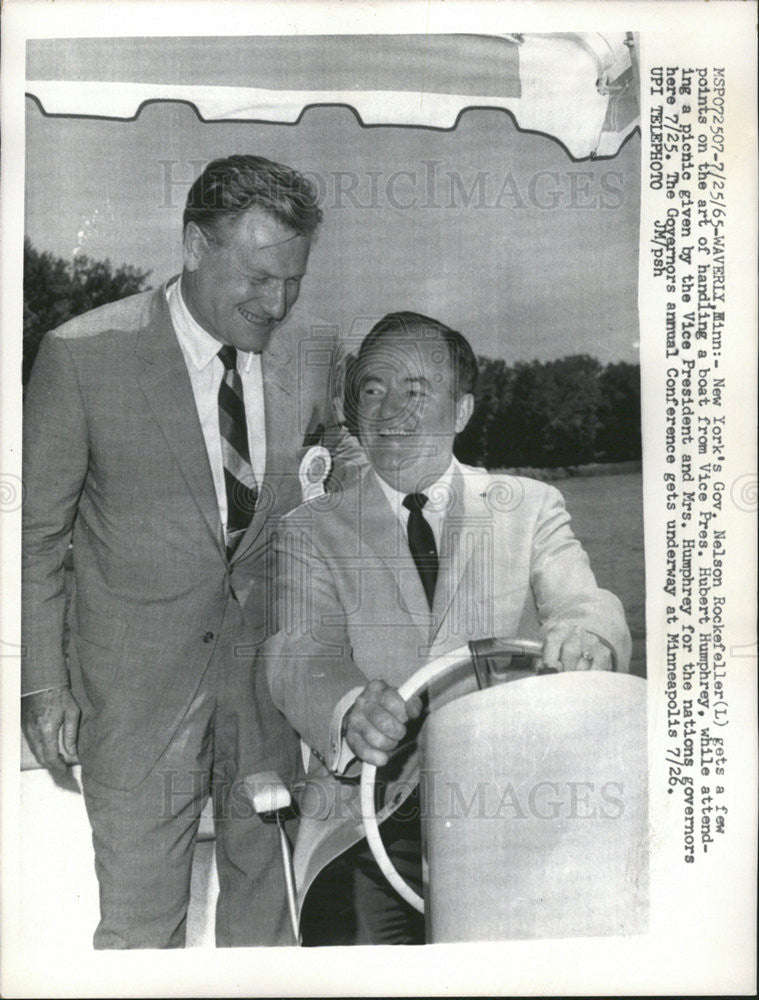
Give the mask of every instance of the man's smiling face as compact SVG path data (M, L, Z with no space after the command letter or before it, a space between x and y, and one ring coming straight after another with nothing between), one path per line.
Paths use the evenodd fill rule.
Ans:
M467 394L456 400L454 396L454 378L447 344L441 336L399 332L377 342L363 360L358 393L358 424L360 440L375 471L392 487L406 493L423 489L445 472L451 460L454 437L465 425L471 412L472 396Z
M184 269L182 277L182 293L192 315L205 330L221 343L229 344L242 351L260 353L265 349L276 327L285 317L298 298L301 279L305 275L311 240L286 227L264 210L255 206L220 231L218 240L210 239L194 222L187 225L184 241Z

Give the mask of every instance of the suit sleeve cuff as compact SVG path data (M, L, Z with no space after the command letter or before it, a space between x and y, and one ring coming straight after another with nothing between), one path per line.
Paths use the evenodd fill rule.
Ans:
M354 703L359 694L364 690L363 686L358 686L347 692L338 702L333 712L330 725L330 751L327 763L329 770L338 775L344 774L349 765L353 761L355 756L345 741L342 736L342 727L345 716Z

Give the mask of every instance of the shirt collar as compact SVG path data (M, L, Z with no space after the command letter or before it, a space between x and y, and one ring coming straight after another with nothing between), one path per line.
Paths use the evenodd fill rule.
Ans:
M424 509L430 513L443 513L447 508L449 498L451 494L451 482L458 463L453 457L448 467L439 478L423 491L428 498L428 503ZM403 506L403 500L407 494L398 491L393 488L372 469L373 474L396 516L404 520L409 511Z
M166 293L171 317L180 345L194 367L199 371L205 369L217 356L222 344L208 333L193 317L182 295L181 278L169 284ZM239 356L238 369L242 367L247 371L250 365L252 352L237 351Z

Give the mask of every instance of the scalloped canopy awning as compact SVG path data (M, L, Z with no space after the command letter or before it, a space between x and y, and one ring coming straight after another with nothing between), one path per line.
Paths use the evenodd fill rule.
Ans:
M350 105L365 125L395 125L452 128L466 107L494 107L510 111L520 129L547 134L562 144L573 159L614 156L639 122L638 78L634 36L628 32L483 35L331 35L208 37L133 37L30 40L27 44L27 93L36 99L46 114L128 119L136 117L145 101L181 101L192 104L204 121L235 120L294 123L310 105Z

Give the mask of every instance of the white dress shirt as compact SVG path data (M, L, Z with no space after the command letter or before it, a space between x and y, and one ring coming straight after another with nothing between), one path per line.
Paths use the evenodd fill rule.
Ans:
M446 470L429 488L420 491L428 498L422 512L423 516L431 526L438 552L440 548L443 530L443 525L451 494L451 483L456 463L453 458ZM410 513L409 509L404 506L403 502L407 494L397 491L374 472L377 481L393 512L406 530Z
M184 357L190 379L212 473L222 527L226 532L227 502L219 424L218 395L224 371L218 352L223 345L200 326L191 314L182 296L179 279L169 285L166 292L172 323ZM259 353L237 351L237 368L242 384L251 464L259 487L263 480L266 458L265 416L261 358Z

